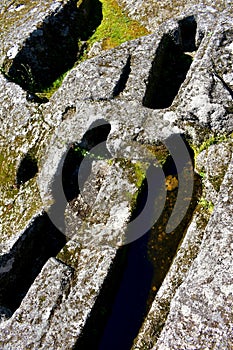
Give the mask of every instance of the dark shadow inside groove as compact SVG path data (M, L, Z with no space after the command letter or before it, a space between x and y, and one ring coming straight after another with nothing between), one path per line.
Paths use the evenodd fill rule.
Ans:
M195 38L197 24L193 15L178 22L179 27L177 32L164 34L156 52L154 61L153 61L149 76L145 94L143 101L143 106L154 109L161 109L170 107L174 99L178 93L180 87L184 80L192 62L192 56L186 53L196 51Z
M86 182L91 172L92 162L94 158L91 159L86 169L81 175L79 174L80 166L84 158L88 156L88 152L98 145L102 143L102 154L99 153L95 156L105 159L111 157L106 147L106 143L105 142L111 129L111 125L103 119L99 119L92 123L80 142L76 142L71 145L65 157L64 162L62 158L59 166L62 176L61 182L60 179L60 171L57 179L55 175L55 177L52 188L54 203L49 210L49 215L63 233L66 231L65 213L67 205L69 205L76 216L76 231L79 225L77 223L80 219L80 225L82 222L82 216L88 217L90 208L88 203L79 202L80 193L79 182L83 184ZM64 192L64 198L61 194L61 191ZM90 194L95 197L96 193ZM87 203L87 207L85 210L84 207ZM79 214L82 212L81 217Z
M178 21L178 22L180 34L180 41L181 47L183 52L192 52L197 50L195 39L197 27L197 24L194 16L190 16Z
M46 18L42 24L37 29L33 31L21 50L16 56L10 66L8 60L3 64L3 70L8 79L18 84L23 88L31 92L40 92L47 88L63 74L73 67L75 63L83 55L83 46L88 39L100 24L102 19L102 3L98 0L83 0L80 6L77 8L77 1L72 0L66 3L60 11Z
M55 257L65 244L66 240L65 236L53 225L46 213L43 214L35 218L30 225L14 245L10 252L0 257L0 313L5 314L8 318L19 306L26 293L48 259L53 256Z
M167 197L165 207L161 216L154 226L142 237L126 246L121 247L118 251L109 273L103 284L102 288L81 335L77 341L74 349L81 350L90 349L95 350L130 350L142 324L150 308L155 296L167 273L179 244L183 237L190 221L200 195L201 182L199 176L195 175L195 180L193 196L185 217L176 229L170 233L166 233L166 226L176 201L178 191L177 187L167 192ZM138 196L136 209L132 215L136 217L141 211L147 199L147 182L144 181L141 191ZM173 160L170 156L164 166L164 172L166 176L177 177L175 164Z
M67 242L67 237L61 232L65 232L64 221L64 214L67 203L60 202L60 191L56 187L59 180L55 178L53 186L54 196L55 203L50 207L49 214L44 213L36 217L30 224L14 245L10 252L0 257L0 320L2 315L8 318L14 313L19 306L27 292L44 265L50 257L55 257ZM69 150L63 165L63 183L64 191L68 202L76 197L79 192L77 177L79 166L84 157L87 152L100 143L106 141L112 126L102 118L92 123L84 135L80 143L74 143ZM103 154L97 154L97 156L103 156L103 160L107 158L109 154L106 147L102 147ZM19 181L27 179L28 175L19 177Z
M129 77L129 75L131 71L131 55L129 55L129 56L124 67L123 66L122 72L120 76L119 80L116 85L113 91L112 98L119 96L120 93L123 92L126 86L127 81Z
M18 168L16 176L16 184L18 187L26 182L32 178L37 174L38 170L38 168L37 161L32 152L29 151L24 157L21 161Z
M76 143L71 146L68 152L63 166L62 177L63 187L65 195L68 201L69 202L76 198L79 193L78 178L80 165L85 156L92 148L105 141L106 141L111 129L111 125L103 119L100 119L93 123L89 128L83 137L80 143ZM108 152L106 147L104 151L106 153L101 156L106 159L108 158ZM88 177L89 173L87 172L84 176ZM85 179L82 180L85 181Z

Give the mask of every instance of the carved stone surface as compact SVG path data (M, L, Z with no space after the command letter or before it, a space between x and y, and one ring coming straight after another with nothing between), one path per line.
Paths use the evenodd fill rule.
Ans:
M0 74L1 166L1 220L0 293L1 329L0 344L2 349L93 349L99 345L103 349L202 349L229 349L233 346L232 331L232 224L232 177L233 45L232 17L226 12L203 6L195 6L163 24L152 34L124 44L78 64L66 76L61 86L48 101L41 100L30 87L30 75L37 76L36 85L44 84L40 78L47 73L53 77L53 70L43 56L46 50L53 52L53 40L44 40L41 30L53 36L58 25L61 30L59 35L66 37L67 30L74 33L74 40L83 40L70 18L75 1L37 3L24 12L22 3L0 5L2 19L6 17L6 10L12 9L14 15L22 11L17 27L6 27L6 35L1 43L1 64L4 75ZM163 178L157 177L154 196L157 204L165 204L162 214L136 242L124 245L130 226L129 222L142 215L146 196L146 185L153 192L148 179L151 167L164 173ZM184 180L187 185L190 175L195 182L192 196L185 187L181 203L187 203L184 216L175 205ZM91 20L91 5L99 6L98 1L82 1L74 14ZM182 144L194 164L194 171L190 172L184 159L186 152L179 153L173 143L176 138L187 140ZM165 231L171 214L179 220L171 232ZM115 327L113 318L119 309L123 309L119 328ZM19 64L26 67L27 74L16 77ZM58 54L61 63L65 50L71 49L68 42ZM82 179L77 175L85 164L88 160ZM35 49L37 43L43 50L41 57ZM77 181L83 181L82 191L77 189ZM146 219L150 220L154 214L148 211ZM152 22L147 25L152 29L158 26ZM139 1L134 13L141 10ZM123 304L122 294L127 297ZM127 324L134 325L129 330ZM130 11L128 0L126 8Z

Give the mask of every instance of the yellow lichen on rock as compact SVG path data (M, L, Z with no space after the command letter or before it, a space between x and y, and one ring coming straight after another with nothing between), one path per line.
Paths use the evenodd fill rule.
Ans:
M166 184L166 188L168 191L172 191L178 187L178 180L175 176L169 175L166 177L165 186Z

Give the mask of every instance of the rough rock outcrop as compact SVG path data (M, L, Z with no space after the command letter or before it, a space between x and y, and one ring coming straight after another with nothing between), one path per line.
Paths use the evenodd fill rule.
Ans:
M228 312L230 307L225 308L225 297L231 305L232 299L230 293L218 293L217 289L223 285L217 279L224 275L227 284L231 285L232 263L227 268L223 267L216 273L213 262L208 262L208 253L213 259L216 252L216 259L223 261L222 256L226 253L226 260L232 259L231 222L227 227L227 223L231 216L233 202L229 199L227 219L221 232L230 232L218 239L210 238L215 234L210 234L210 230L217 231L216 225L211 221L215 219L220 224L225 214L217 212L221 195L218 196L219 186L223 186L220 193L225 191L231 196L231 183L221 182L226 172L225 178L229 179L230 168L232 153L232 142L224 142L218 145L213 145L199 154L196 160L196 166L203 179L203 196L195 212L190 225L168 273L156 296L145 322L134 344L133 349L152 348L155 343L158 349L202 348L204 346L209 349L217 347L224 349L230 349L232 344L231 332L232 324ZM190 305L196 305L208 300L209 304L205 310L201 305L196 308L201 312L205 311L205 317L209 319L209 324L200 316L191 311L188 319L188 314L183 314L183 320L180 315L187 305L173 305L174 300L178 299L182 302L182 292L187 294ZM218 322L213 315L218 298L222 298L219 308L224 307L221 311L223 316L219 316ZM199 260L199 269L204 268L199 274L194 272L191 279L186 279ZM230 248L214 248L208 242L213 239L213 244L225 244ZM179 314L170 324L168 320L172 309ZM209 288L213 288L212 301L205 296L205 291L209 291ZM192 294L191 287L195 288L195 284L199 290L199 296ZM199 331L192 329L197 319ZM182 328L186 322L187 334L184 334ZM210 285L216 277L216 286ZM220 329L224 330L217 340ZM165 321L167 328L163 329ZM173 325L178 330L172 329ZM159 337L162 329L161 338ZM209 274L213 276L208 278Z
M232 224L231 220L233 208L232 203L232 160L221 186L218 200L211 218L208 223L203 240L200 251L188 273L184 282L177 291L171 303L169 315L159 339L154 349L178 349L182 348L197 349L205 348L210 349L218 348L221 349L230 349L233 343L232 326L232 275L233 271L232 262Z
M46 104L35 94L29 80L16 77L19 63L24 66L36 67L38 80L33 76L35 90L44 83L40 80L47 70L51 79L69 67L55 68L43 56L48 49L54 54L54 47L43 36L46 32L52 39L58 24L60 37L66 37L71 30L71 40L88 40L81 37L69 16L85 14L88 18L91 1L82 1L74 12L75 1L41 3L40 20L28 19L29 13L35 13L36 6L24 13L16 30L10 26L1 48L1 62L4 75L0 75L1 117L1 221L0 310L2 315L0 344L2 349L85 349L89 348L116 349L189 349L214 348L231 349L233 342L231 337L233 296L230 287L232 283L232 139L233 81L231 69L233 63L232 30L232 19L227 11L219 12L214 8L197 6L160 26L155 33L124 44L79 64L68 73L62 85ZM60 49L67 51L72 44L64 40L66 46ZM11 5L17 14L24 8ZM35 47L37 43L43 52L39 55ZM0 10L4 19L6 9L3 5Z
M82 43L89 38L100 23L102 18L101 5L98 0L86 0L80 1L78 6L76 0L66 0L62 1L42 1L33 5L28 3L24 5L15 3L3 6L2 13L2 21L4 32L1 48L1 66L3 71L7 78L17 83L29 91L39 91L49 86L63 73L72 68L77 59L82 53Z
M181 12L189 10L189 8L197 4L197 1L193 0L188 0L174 1L166 0L162 1L152 0L147 1L146 3L140 0L116 0L123 8L128 14L132 18L137 20L145 26L149 30L153 31L157 30L158 26L164 22L180 14ZM207 11L206 16L208 16L211 12L227 10L232 14L231 4L231 0L220 0L213 2L209 0L202 0L201 4L204 5Z

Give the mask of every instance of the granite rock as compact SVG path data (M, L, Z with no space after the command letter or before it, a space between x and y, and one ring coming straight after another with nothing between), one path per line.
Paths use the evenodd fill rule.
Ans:
M181 12L187 11L196 5L201 5L194 0L183 1L171 1L167 0L160 2L153 0L148 1L145 3L140 0L117 0L119 4L127 13L130 17L142 23L148 30L153 31L157 30L159 25L160 25L165 21L174 17L179 16ZM211 12L214 13L221 12L226 9L231 13L231 0L225 1L220 0L213 3L212 1L208 0L204 0L200 3L206 8L206 18L211 17Z
M0 310L2 315L0 344L2 349L49 349L89 348L97 345L114 304L114 297L117 292L130 255L149 256L156 271L147 291L149 297L127 344L123 341L118 348L195 349L220 347L227 349L232 347L232 294L230 288L232 281L232 144L232 18L220 0L216 6L194 6L158 27L150 15L145 19L141 13L154 4L143 5L138 1L133 12L130 1L121 2L131 14L156 32L120 46L78 64L70 70L57 92L45 103L37 98L30 83L30 74L22 79L14 79L19 55L22 65L35 64L38 75L36 90L42 83L41 77L49 70L48 76L55 78L43 55L50 47L51 41L46 41L41 32L52 35L59 26L59 38L71 33L71 41L61 45L62 50L69 50L73 40L82 40L75 53L77 59L84 41L70 16L81 16L85 21L91 13L91 1L82 1L77 9L75 1L57 1L30 5L5 3L0 7L1 15L4 21L7 8L16 20L15 25L6 24L6 35L1 50L1 64L3 73L0 77L1 159L1 225ZM133 230L135 241L142 238L143 246L126 245L131 219L139 216L145 193L145 180L151 167L157 171L157 184L154 200L165 206L158 223L150 222L150 236L144 236L138 221ZM170 232L165 230L171 211L177 215L180 224ZM39 37L43 56L31 54ZM181 215L175 201L185 203L186 213ZM134 289L133 295L140 294L140 283ZM69 67L55 69L56 74ZM163 257L156 261L162 248ZM166 5L162 15L167 19ZM99 23L90 23L91 30ZM76 190L80 180L83 186ZM158 282L156 275L162 276Z
M232 225L231 220L233 207L232 206L232 159L223 181L215 208L206 228L200 251L193 263L182 285L178 288L174 297L171 303L169 314L162 332L159 339L153 349L178 349L182 348L197 349L205 348L210 349L218 348L221 349L230 349L233 343L232 332L232 304L233 300L232 289Z

